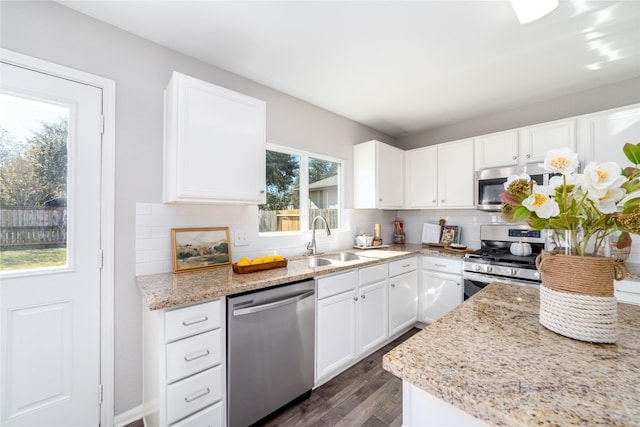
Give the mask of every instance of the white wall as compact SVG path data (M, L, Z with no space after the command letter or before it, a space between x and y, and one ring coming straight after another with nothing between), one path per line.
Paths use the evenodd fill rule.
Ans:
M434 144L458 140L516 128L590 113L633 104L640 102L640 77L584 91L515 109L500 112L427 130L398 139L396 146L407 150Z
M266 101L267 105L267 137L268 141L345 159L347 169L351 170L352 144L374 139L395 143L393 138L284 94L162 47L66 8L54 2L13 2L1 1L0 6L0 44L4 48L115 80L117 85L116 102L116 166L115 307L115 414L123 413L141 404L141 354L142 350L140 297L135 283L136 267L136 211L138 203L154 205L161 202L162 164L163 90L174 70L193 76ZM243 228L252 226L252 220L244 223L235 210L228 211L224 208L213 208L213 218L222 223ZM350 183L346 189L346 200L352 200Z

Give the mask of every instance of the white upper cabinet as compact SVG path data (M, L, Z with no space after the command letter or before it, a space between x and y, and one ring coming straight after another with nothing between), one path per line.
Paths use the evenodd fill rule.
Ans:
M406 195L405 198L407 208L416 209L425 209L437 207L438 203L437 197L438 185L438 163L437 146L428 146L428 147L411 150L405 152L406 177L405 186Z
M435 145L407 151L405 155L407 167L406 179L407 190L406 203L406 209L453 208L474 208L474 151L473 140L470 139Z
M502 132L487 135L475 138L474 144L475 152L475 162L477 170L496 167L518 165L518 133L515 129L510 131Z
M640 104L609 110L584 116L578 119L580 145L579 150L581 157L585 162L592 161L599 163L610 161L615 161L622 167L630 166L630 162L622 152L622 148L626 142L636 144L640 142Z
M164 180L163 193L164 202L231 204L265 204L266 102L185 75L174 72L165 92Z
M354 208L402 209L403 205L403 194L404 154L403 150L375 140L354 145Z
M542 162L548 150L567 147L576 152L576 119L567 119L534 125L512 130L481 136L475 138L475 162L476 170L498 167L521 165Z
M577 150L576 143L576 119L567 119L520 128L519 158L519 164L522 164L543 162L547 151L563 147L569 148L575 152Z
M474 208L474 147L472 138L438 145L438 201L439 207L448 208Z

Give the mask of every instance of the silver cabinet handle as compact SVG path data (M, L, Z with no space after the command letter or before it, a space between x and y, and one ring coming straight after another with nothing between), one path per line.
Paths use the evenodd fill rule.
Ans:
M209 355L210 351L208 349L204 350L200 350L202 351L192 353L184 356L184 360L187 362L193 361Z
M357 302L358 301L358 297L353 297L353 300Z
M531 157L531 156L532 155L528 154L525 156L527 159Z
M432 199L432 203L436 203L438 201L434 199L433 201Z
M367 295L362 294L364 295L361 295L361 299L363 299L364 300L366 296Z
M516 160L517 158L518 157L514 155L513 157L512 155L512 160Z
M395 288L396 285L395 284L391 284L389 285L393 288Z
M446 268L446 265L438 264L434 264L434 266L444 268Z
M207 316L203 316L203 317L189 319L185 320L182 323L184 327L189 326L200 323L208 321L208 317Z
M184 398L185 402L189 403L198 399L210 393L211 389L207 387L206 389L202 389L189 395Z
M260 190L259 192L260 194L264 194L265 192L265 190Z
M411 264L406 264L401 266L403 267L401 268L406 268L411 267Z

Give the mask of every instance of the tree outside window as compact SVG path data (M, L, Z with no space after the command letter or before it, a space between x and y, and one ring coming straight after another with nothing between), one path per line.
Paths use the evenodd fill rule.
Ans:
M324 216L332 229L340 228L340 211L341 185L340 174L342 163L313 156L303 153L280 151L276 148L271 147L267 150L266 159L266 197L267 203L259 206L260 216L260 232L272 232L305 231L310 229L312 219L318 215Z

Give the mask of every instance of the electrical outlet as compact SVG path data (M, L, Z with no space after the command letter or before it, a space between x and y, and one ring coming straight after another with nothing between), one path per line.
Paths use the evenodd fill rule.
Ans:
M234 246L237 247L244 246L248 246L249 244L248 237L248 233L246 232L241 232L239 231L234 233Z

